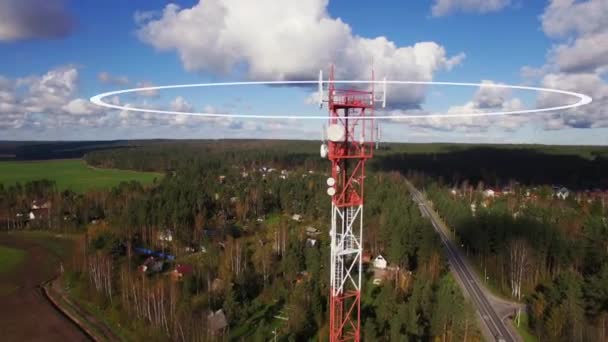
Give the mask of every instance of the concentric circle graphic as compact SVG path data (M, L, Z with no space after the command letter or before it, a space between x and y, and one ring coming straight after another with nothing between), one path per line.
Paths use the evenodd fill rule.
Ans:
M586 105L592 102L592 98L584 94L557 89L492 83L474 83L427 81L400 81L394 80L380 81L358 80L340 80L332 83L337 84L381 84L410 85L434 85L476 87L501 88L553 93L572 96L578 98L577 103L543 108L476 113L430 114L402 115L404 114L362 116L358 119L420 119L439 118L444 119L453 118L497 116L531 114L570 109ZM217 118L268 119L301 119L326 120L328 115L268 115L221 113L187 112L142 108L114 104L102 101L107 97L117 95L147 91L184 88L208 87L222 87L252 85L268 85L272 86L289 85L316 85L319 81L304 81L255 81L185 84L135 88L113 91L99 94L90 98L91 103L108 108L127 111L153 113L169 115L184 115ZM329 81L323 81L325 85Z

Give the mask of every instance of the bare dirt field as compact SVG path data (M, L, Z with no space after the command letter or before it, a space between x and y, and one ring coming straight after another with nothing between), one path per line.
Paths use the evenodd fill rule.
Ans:
M7 233L0 233L0 245L23 250L27 253L25 260L11 271L0 275L0 288L4 289L0 294L0 303L2 303L0 313L0 339L4 341L87 341L91 340L76 325L57 310L44 298L40 289L40 285L54 277L57 273L59 267L57 258L51 255L47 249L35 243Z

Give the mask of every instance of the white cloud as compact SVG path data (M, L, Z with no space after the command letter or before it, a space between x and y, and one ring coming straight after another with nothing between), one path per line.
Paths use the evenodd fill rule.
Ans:
M180 96L178 96L172 101L171 102L170 107L172 111L186 112L190 112L193 111L193 107L184 97Z
M78 85L79 73L77 68L73 66L63 66L49 70L44 75L21 78L13 80L0 76L0 129L22 128L26 127L47 128L54 128L69 125L94 125L95 121L99 119L104 111L99 107L93 105L86 99L78 98Z
M148 90L138 91L136 94L140 96L145 97L154 98L159 96L159 91L156 89L150 89L152 90ZM138 82L136 85L137 88L143 88L152 87L156 86L151 82L145 81L141 82Z
M434 42L422 42L409 46L399 46L385 37L366 38L353 34L351 27L340 19L331 17L327 11L328 0L299 1L295 0L274 1L270 0L253 1L245 0L208 0L199 2L190 8L182 8L174 4L167 5L159 18L151 19L149 15L139 18L138 37L160 51L176 51L186 69L192 71L230 72L239 66L245 66L249 78L259 80L282 80L315 79L319 69L327 69L330 64L336 62L337 79L369 79L373 60L376 75L386 76L390 79L430 81L438 70L448 70L461 63L465 55L448 56L444 47ZM419 103L424 96L424 87L409 87L405 92L392 94L392 102L409 103Z
M509 0L436 0L431 10L433 16L438 17L448 15L456 12L479 13L483 13L499 11L509 5L512 2Z
M100 113L101 107L97 106L93 104L89 101L81 98L77 98L72 100L61 108L65 111L70 114L77 115L89 115L93 114Z
M68 35L72 30L74 26L74 21L65 8L65 1L61 0L4 0L0 2L0 41L14 41L35 38L59 38Z
M129 83L129 81L128 77L120 75L114 75L108 72L99 72L97 79L102 83L107 84L121 85L125 85Z
M520 115L508 115L496 117L449 117L441 115L472 114L480 114L490 111L494 112L499 111L513 111L520 110L524 108L522 101L518 98L513 98L510 89L490 86L496 82L488 80L484 80L481 87L474 93L473 99L462 105L455 105L450 107L444 112L429 112L423 109L401 110L395 110L389 111L389 115L426 115L433 114L434 117L409 119L407 118L396 118L391 121L395 122L406 123L411 127L448 132L448 131L465 133L486 132L494 127L506 131L515 131L531 120L528 117Z
M549 37L556 38L562 38L570 34L583 35L596 33L605 31L608 26L608 2L604 0L589 0L585 1L567 0L551 0L549 5L541 16L542 26L544 31Z
M573 0L552 0L541 16L543 30L546 35L557 40L556 44L549 51L547 63L540 68L531 70L542 70L539 74L541 86L580 92L593 97L593 102L589 105L576 109L559 112L547 118L543 123L544 128L550 130L569 128L589 128L608 127L608 85L602 75L608 70L608 11L608 1L602 0L577 1ZM574 102L573 98L547 93L541 93L537 100L537 107L561 105Z
M578 128L589 128L608 127L608 85L599 75L591 73L552 73L545 76L542 81L542 86L547 87L580 92L588 95L593 98L593 102L586 106L570 110L560 112L550 117L544 125L548 129L558 129L571 127ZM548 93L541 93L537 100L537 106L541 107L556 106L569 104L575 101L572 97L565 97L558 94Z

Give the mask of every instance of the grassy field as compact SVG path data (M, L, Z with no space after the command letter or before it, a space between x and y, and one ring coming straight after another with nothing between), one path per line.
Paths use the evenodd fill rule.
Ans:
M26 254L23 250L1 246L0 247L0 273L6 273L11 271L17 266L22 263L26 255Z
M92 189L105 189L113 187L123 181L135 180L145 184L149 184L153 182L154 178L160 179L162 175L158 173L108 169L98 169L90 167L82 160L76 159L69 159L67 160L33 161L16 162L12 161L0 162L0 183L7 185L19 182L23 184L28 181L44 179L48 179L56 182L57 187L61 190L68 189L78 192L83 192Z

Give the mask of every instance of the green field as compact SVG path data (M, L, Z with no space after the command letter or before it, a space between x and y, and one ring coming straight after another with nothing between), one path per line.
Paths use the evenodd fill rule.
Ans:
M18 182L22 184L31 181L45 179L55 181L56 185L59 190L69 189L78 192L84 192L91 189L105 189L113 187L123 181L129 181L134 180L146 184L152 183L155 178L160 179L163 174L148 172L142 172L125 170L105 169L99 169L88 166L83 160L75 159L67 160L33 161L13 162L15 161L0 162L0 183L6 186L14 184Z
M1 246L0 247L0 274L10 272L24 260L26 254L23 250Z

